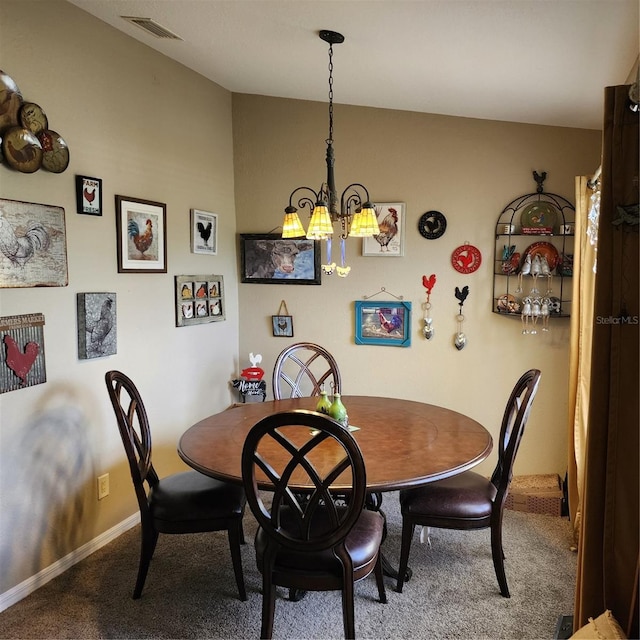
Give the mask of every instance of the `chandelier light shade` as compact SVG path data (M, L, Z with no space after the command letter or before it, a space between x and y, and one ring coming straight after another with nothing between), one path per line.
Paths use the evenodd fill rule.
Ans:
M305 237L315 240L331 240L333 232L333 223L340 222L340 236L344 241L348 236L361 237L368 237L379 234L379 229L374 205L370 202L368 190L361 183L351 183L338 198L335 185L334 168L333 131L333 45L344 42L344 35L333 31L323 30L318 33L320 38L329 44L329 134L326 140L327 147L326 154L327 176L317 192L309 186L298 187L291 192L285 212L282 237L287 238ZM309 208L311 218L306 235L298 214L298 209Z

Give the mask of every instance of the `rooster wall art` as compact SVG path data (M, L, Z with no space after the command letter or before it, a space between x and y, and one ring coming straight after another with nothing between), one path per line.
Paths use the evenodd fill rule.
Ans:
M404 224L404 203L389 203L385 204L375 204L375 210L379 228L379 233L368 238L365 238L363 242L363 255L372 256L401 256L403 253L402 240L402 232Z
M217 251L216 230L217 232L217 214L210 213L198 210L192 210L192 253L202 253L212 255L216 255Z
M46 286L66 286L68 282L64 209L60 207L0 199L0 288Z

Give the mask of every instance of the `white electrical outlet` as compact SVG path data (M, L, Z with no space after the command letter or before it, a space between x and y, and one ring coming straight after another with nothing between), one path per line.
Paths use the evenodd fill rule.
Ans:
M98 500L101 500L109 495L109 474L107 473L98 477L97 482L98 480Z

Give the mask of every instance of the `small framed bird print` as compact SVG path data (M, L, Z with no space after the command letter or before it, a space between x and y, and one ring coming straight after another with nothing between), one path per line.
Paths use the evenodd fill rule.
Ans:
M404 253L405 219L405 203L378 203L374 205L379 229L379 233L373 236L363 238L362 255L370 257L402 257Z
M191 252L197 254L217 255L217 214L207 212L195 209L191 209Z
M166 205L167 204L124 196L115 195L116 209L117 254L118 262L118 273L167 273Z
M103 207L102 206L102 180L98 178L76 175L76 191L77 213L98 216L102 216Z

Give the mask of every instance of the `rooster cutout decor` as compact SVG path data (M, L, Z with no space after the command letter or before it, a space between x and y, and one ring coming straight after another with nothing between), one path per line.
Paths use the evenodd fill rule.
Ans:
M452 255L451 260L453 268L460 273L465 274L470 274L475 272L481 266L481 253L476 247L467 242L464 243L464 244L455 249Z
M430 296L433 288L436 282L436 274L432 274L428 277L425 275L422 276L422 283L426 290L426 301L423 306L424 312L423 318L424 322L423 333L425 339L430 340L434 337L433 319L431 317L431 305Z
M462 290L455 286L455 296L458 301L459 311L456 317L457 323L457 331L454 337L454 345L458 351L462 350L467 344L467 338L463 331L463 325L465 318L462 312L464 303L469 293L469 286L463 286Z
M262 361L262 354L257 354L249 353L249 360L252 366L242 370L240 374L240 379L235 379L231 381L233 388L237 389L243 403L246 403L247 398L251 398L260 399L264 402L266 398L266 382L263 378L264 374L264 370L258 366Z
M43 333L44 319L43 314L29 314L31 315L13 316L0 318L0 394L46 382L46 376L44 356L44 337Z
M88 359L117 354L116 330L116 293L77 293L78 359Z

